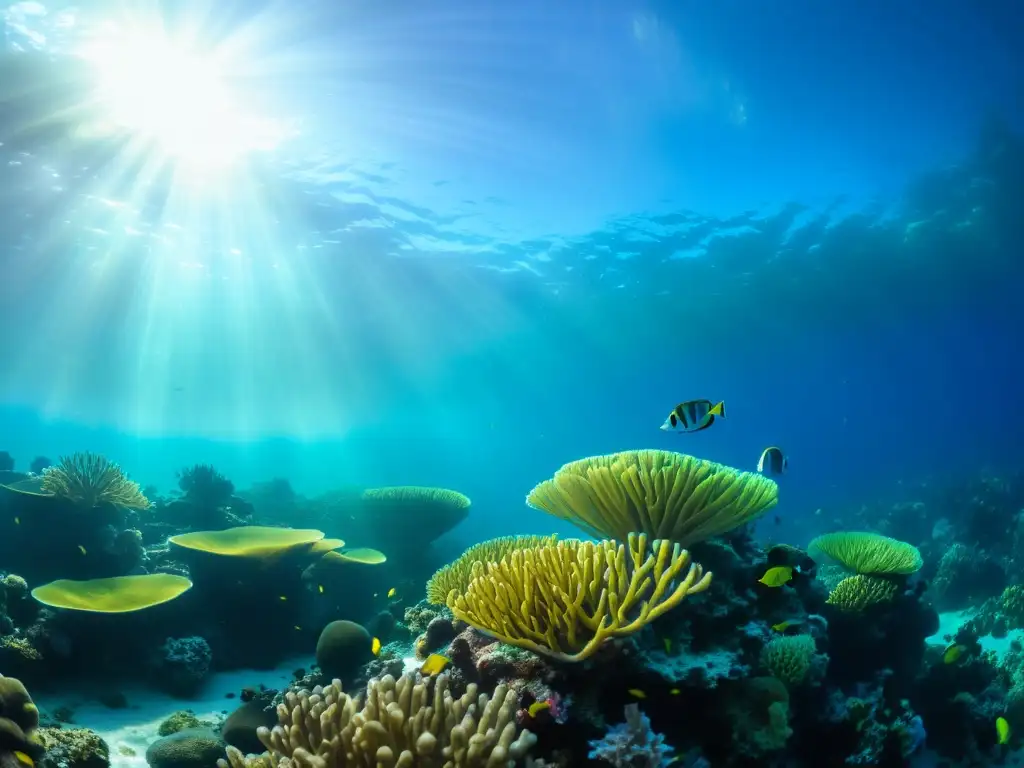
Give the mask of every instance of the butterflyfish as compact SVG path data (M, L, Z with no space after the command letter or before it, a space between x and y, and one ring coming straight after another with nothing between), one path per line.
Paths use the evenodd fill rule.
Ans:
M434 653L429 655L421 667L420 672L424 675L431 675L438 674L444 670L451 660L447 657L441 654Z
M678 432L693 432L700 431L709 427L714 423L716 417L725 417L725 406L723 400L714 405L709 399L688 401L681 403L672 410L660 428L665 431Z
M1000 716L995 721L998 743L1000 745L1005 745L1009 742L1012 732L1009 723L1004 717Z
M638 699L646 699L646 694L643 690L637 689L629 689L627 692L632 696Z
M780 587L789 582L792 578L794 573L800 573L799 565L795 567L783 566L775 566L768 569L758 581L768 587Z
M396 588L392 587L387 593L387 597L389 598L393 598L395 596L396 592Z
M775 446L772 446L764 449L757 464L757 472L770 475L781 475L788 469L788 459L783 453L781 449Z
M13 755L18 762L30 768L34 768L35 764L34 760L29 755L24 752L15 750Z
M374 656L379 655L382 646L381 642L378 637L373 637L371 644L371 651Z
M536 701L528 707L528 712L531 717L536 717L539 713L550 709L550 702L546 701Z

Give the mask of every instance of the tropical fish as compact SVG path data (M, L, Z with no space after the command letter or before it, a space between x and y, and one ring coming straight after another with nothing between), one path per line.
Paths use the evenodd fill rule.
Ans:
M634 697L638 699L646 699L646 694L643 690L637 689L629 689L627 692Z
M321 583L321 585L318 585L318 592L321 594L325 593L324 592L324 587Z
M542 711L550 710L550 702L545 700L546 701L536 701L529 706L528 711L530 717L535 717Z
M758 581L768 587L781 587L790 581L795 573L800 574L800 567L780 566L775 566L768 569Z
M379 655L382 646L381 642L378 637L373 637L371 644L371 650L374 656Z
M15 525L20 525L20 517L16 517L18 516L14 517L14 521Z
M672 643L671 639L666 636L663 640L664 649L666 654L671 654Z
M943 653L943 663L947 665L956 663L962 656L966 649L963 645L954 642L947 646Z
M709 400L694 400L681 403L672 410L661 427L663 431L686 432L695 432L708 428L714 423L715 417L725 417L725 410L724 401L714 404Z
M21 751L14 751L13 755L18 762L30 768L34 768L35 764L34 760L27 754Z
M668 692L672 695L679 695L680 693L680 689L678 688L673 688Z
M78 545L79 550L83 556L87 555L87 551L85 547L82 545Z
M788 459L783 453L781 449L775 446L765 448L760 457L757 466L757 472L773 475L780 475L784 473L788 467Z
M387 593L387 597L389 598L393 598L395 596L396 592L396 588L392 587Z
M793 622L787 620L771 625L771 629L777 632L784 633L791 625L792 627Z
M421 674L426 675L433 675L442 672L451 661L449 658L441 654L434 653L429 655L423 664L420 670Z
M282 601L287 601L287 597L284 595L282 595L278 598Z
M1008 722L1004 717L1000 716L995 721L998 743L1000 745L1004 745L1008 743L1012 734L1010 726Z
M302 627L298 625L294 625L294 630L299 631L301 631Z

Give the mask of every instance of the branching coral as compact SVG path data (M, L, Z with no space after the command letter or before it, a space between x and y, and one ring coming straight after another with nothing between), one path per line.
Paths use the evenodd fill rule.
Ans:
M566 661L580 661L590 657L608 638L632 634L680 603L689 595L706 590L712 576L691 560L688 552L666 540L656 541L649 550L645 534L630 534L625 546L613 540L598 542L570 540L514 551L497 563L473 563L473 579L464 592L453 591L448 595L447 604L457 618L505 642Z
M498 562L506 555L515 550L551 544L558 540L556 535L548 536L509 536L492 539L474 545L465 550L459 558L436 571L428 581L426 588L427 599L431 604L444 605L448 595L453 589L461 592L465 590L472 578L472 565L476 562Z
M917 548L905 542L878 534L867 532L834 532L817 537L810 543L808 551L817 562L827 559L836 562L848 570L858 574L908 575L917 572L922 566L922 557Z
M685 546L722 534L758 517L778 502L778 485L760 474L743 472L716 463L677 453L655 450L639 450L587 458L564 465L553 478L537 485L526 498L530 506L571 522L595 537L624 539L632 532L642 532L654 538L671 540Z
M410 675L370 680L361 710L356 699L343 692L339 681L309 692L288 693L278 708L279 725L273 729L259 728L258 736L269 752L249 758L233 747L228 747L228 760L217 763L222 768L337 768L360 766L407 768L509 768L525 755L536 739L528 730L518 734L515 721L516 701L505 686L498 686L492 698L478 692L472 684L461 697L454 698L449 689L447 674L419 680Z
M215 508L229 503L235 489L233 483L211 465L201 464L196 464L178 471L178 485L188 501L203 507Z
M898 584L891 580L884 577L857 574L846 578L839 582L830 593L826 603L847 612L855 613L864 611L873 606L892 602L896 597L898 590Z
M128 479L118 465L99 455L88 453L77 453L67 457L62 457L57 465L46 468L42 475L41 490L45 493L67 499L77 504L92 508L104 502L131 509L147 509L151 504L141 490L139 484Z

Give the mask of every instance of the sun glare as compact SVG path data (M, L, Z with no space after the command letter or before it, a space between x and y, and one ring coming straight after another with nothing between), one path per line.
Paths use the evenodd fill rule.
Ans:
M216 52L197 52L177 43L162 32L131 30L105 36L83 49L81 53L94 69L97 102L105 122L154 143L162 153L203 171L220 169L230 165L248 152L273 150L283 139L286 133L278 122L249 115L227 82Z

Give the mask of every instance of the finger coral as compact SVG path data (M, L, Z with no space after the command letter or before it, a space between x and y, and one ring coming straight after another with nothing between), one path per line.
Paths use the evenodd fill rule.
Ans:
M722 534L756 518L778 503L778 485L772 480L757 473L744 472L719 464L678 453L656 450L639 450L586 458L564 465L552 478L537 485L527 497L527 504L574 524L597 538L615 538L623 541L630 532L642 532L654 538L671 540L685 546Z
M362 708L356 699L343 692L339 681L313 690L288 693L277 709L280 724L272 729L260 728L257 735L268 751L262 755L246 757L236 748L228 747L228 759L217 762L220 768L342 768L346 766L376 766L380 768L510 768L525 755L536 739L528 729L518 733L515 719L517 702L505 686L498 686L492 697L479 693L472 683L458 699L450 693L447 674L431 678L418 680L410 675L369 680Z
M909 575L921 569L923 563L921 555L917 548L905 542L871 532L834 532L819 536L811 541L808 550L815 561L830 560L857 574Z
M46 468L43 472L40 485L42 493L67 499L77 504L91 508L104 502L131 509L147 509L151 504L141 490L139 484L128 479L119 466L102 456L90 453L77 453L67 457L61 457L59 464Z
M666 540L656 541L649 550L645 534L630 534L625 545L612 540L597 542L569 540L512 551L497 563L472 563L472 579L464 591L452 590L446 600L455 617L505 642L566 661L581 661L592 655L607 638L630 635L683 601L688 595L704 591L711 583L711 573L691 561L688 551Z
M468 548L454 561L437 570L427 582L426 590L428 602L438 605L445 605L448 594L453 590L464 591L472 577L472 565L476 562L498 562L506 555L515 550L555 543L557 535L548 536L510 536L500 537L475 544Z

